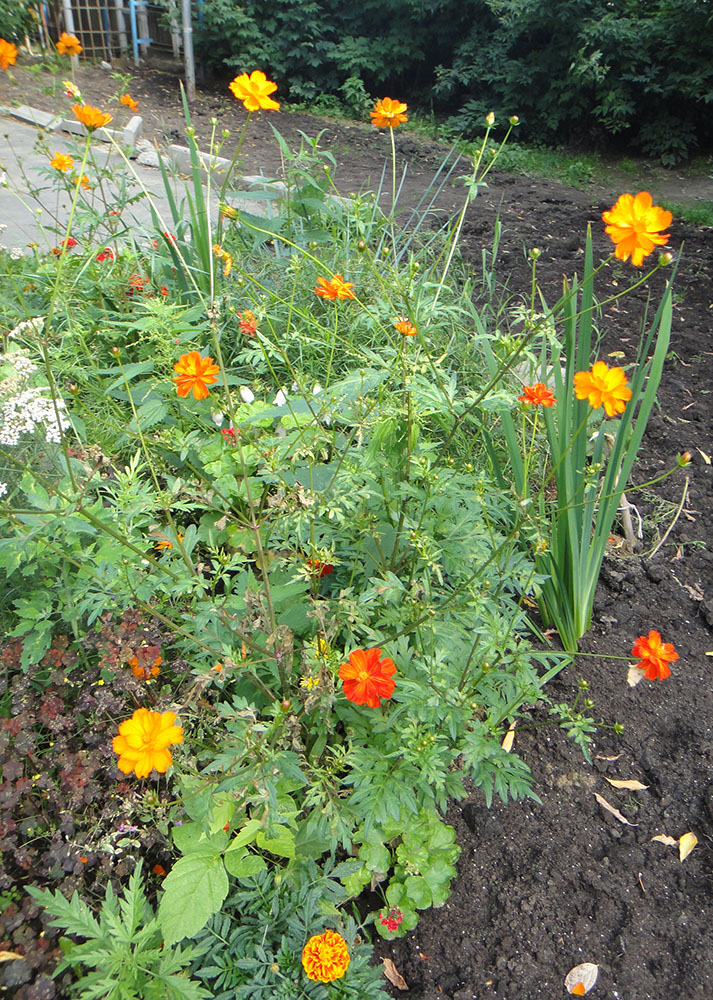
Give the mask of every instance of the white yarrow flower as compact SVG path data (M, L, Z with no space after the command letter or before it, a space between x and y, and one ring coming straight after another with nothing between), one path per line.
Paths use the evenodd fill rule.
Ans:
M7 494L8 490L8 485L5 483L1 483L0 481L0 497L1 497Z

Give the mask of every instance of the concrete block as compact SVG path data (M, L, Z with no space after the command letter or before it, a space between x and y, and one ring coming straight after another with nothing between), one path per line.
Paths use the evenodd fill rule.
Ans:
M168 158L181 173L191 173L191 157L190 150L186 147L175 145L170 145L167 152ZM203 167L206 171L210 168L211 172L214 174L226 173L230 165L231 161L222 157L211 157L204 153L198 153Z
M143 121L141 116L136 115L132 117L124 128L122 134L122 143L131 150L135 150L138 141L142 135Z
M61 122L61 118L55 114L49 113L27 106L22 106L15 108L8 107L1 109L6 113L19 120L33 125L46 131L54 131L60 127Z

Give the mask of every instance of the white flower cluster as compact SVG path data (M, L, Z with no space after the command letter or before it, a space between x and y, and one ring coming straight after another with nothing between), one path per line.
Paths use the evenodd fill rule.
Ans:
M6 483L4 483L0 482L0 497L6 495L8 491L8 487Z
M13 338L24 334L28 334L37 336L41 333L45 322L45 317L40 316L22 321L15 327L6 334L7 338Z
M41 395L47 387L34 387L26 390L6 401L0 410L0 445L14 446L18 444L21 434L26 433L33 433L37 426L43 426L45 433L45 438L48 443L60 443L62 432L70 426L68 418L64 414L65 401L57 399L57 411L53 401Z
M23 381L27 381L32 374L37 371L37 366L32 362L24 351L19 351L3 355L0 355L0 362L9 363L15 370L17 377Z

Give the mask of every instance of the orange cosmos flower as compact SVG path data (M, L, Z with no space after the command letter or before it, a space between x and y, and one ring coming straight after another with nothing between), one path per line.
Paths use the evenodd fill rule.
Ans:
M63 153L55 152L50 162L50 166L59 172L66 172L70 170L74 167L74 161L71 155Z
M523 395L517 397L519 401L529 405L540 405L546 407L553 407L555 400L552 391L547 388L544 383L539 382L531 386L523 386Z
M210 356L203 358L197 350L182 355L174 366L174 370L178 373L173 379L177 386L178 396L185 397L192 391L196 401L210 396L208 386L216 383L219 369Z
M120 103L128 108L132 111L137 111L138 107L138 103L127 93L120 98Z
M633 646L631 655L640 658L639 662L634 665L645 672L645 677L650 680L662 680L670 676L670 670L668 664L678 659L678 655L672 643L662 643L660 632L651 629L647 636L639 636Z
M670 234L662 234L661 230L666 228L672 223L672 212L653 205L652 196L647 192L641 192L634 196L629 193L621 195L611 210L603 213L602 218L607 224L605 231L616 245L615 256L624 262L631 256L633 266L640 266L645 258L658 246L666 245Z
M99 128L104 127L113 120L113 115L103 112L99 109L93 106L86 104L76 104L72 106L72 110L76 118L91 132Z
M155 548L161 550L171 550L173 546L172 542L167 539L163 538L156 542ZM182 542L184 538L183 534L179 532L177 536L179 542Z
M626 375L621 367L609 368L604 361L597 361L589 371L575 373L574 384L577 399L582 400L587 399L594 410L604 406L607 416L611 417L624 411L626 403L631 397L632 393L627 384Z
M88 175L85 174L80 177L74 178L74 183L77 185L81 185L84 190L90 190L91 186Z
M256 70L249 75L245 73L238 76L229 84L229 88L238 100L242 101L246 109L251 112L263 109L279 110L280 104L268 96L278 89L274 82L267 80L266 76L262 71Z
M174 724L177 717L174 712L169 711L161 713L139 708L133 713L132 718L121 723L118 734L113 740L113 751L119 755L118 767L124 774L135 773L138 778L147 777L154 769L163 774L172 763L172 755L167 746L183 742L183 728Z
M304 947L302 955L302 964L308 978L319 982L328 983L340 978L344 975L350 963L350 959L346 942L342 936L333 930L327 930L321 934L312 936Z
M399 126L400 124L409 121L405 113L408 104L386 97L375 103L374 108L370 113L372 124L375 128L394 128Z
M407 317L401 316L393 321L395 329L404 336L409 337L417 336L417 328L411 323Z
M355 297L352 291L354 283L344 282L342 274L335 274L332 279L328 279L321 277L318 278L318 284L314 289L315 294L326 299L333 301L339 299L352 299Z
M59 54L67 54L71 56L78 55L83 51L83 49L77 37L66 32L62 32L56 45Z
M342 680L345 697L356 705L366 704L370 707L380 707L380 698L387 699L391 697L396 686L392 676L396 669L392 659L385 657L382 661L380 647L368 650L357 649L350 654L349 662L341 665L338 676Z
M242 312L238 312L237 315L239 319L239 326L241 333L247 336L254 336L257 332L257 320L253 312L249 310L245 310Z
M15 64L18 53L16 46L12 43L0 37L0 69L6 71L10 66Z

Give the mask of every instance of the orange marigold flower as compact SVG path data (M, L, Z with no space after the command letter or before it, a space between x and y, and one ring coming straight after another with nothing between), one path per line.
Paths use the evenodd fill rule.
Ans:
M72 106L72 110L77 120L81 123L91 132L99 128L104 127L114 119L111 114L103 112L99 109L93 106L86 104L76 104Z
M77 185L81 185L84 190L91 190L91 185L87 174L83 174L82 176L74 179L74 183Z
M218 379L219 368L210 356L203 358L198 351L192 351L182 355L174 366L174 371L178 373L173 379L177 387L178 396L185 397L192 391L196 401L210 396L208 386L214 384Z
M12 43L0 37L0 69L6 71L10 66L15 64L18 53L16 46Z
M375 128L393 128L397 127L402 123L407 122L408 118L404 113L407 109L407 104L385 97L375 103L374 108L370 113L372 124Z
M77 37L66 32L62 32L56 46L59 54L67 54L71 56L78 55L83 51L83 49Z
M257 332L257 320L253 312L249 310L245 310L242 312L238 312L240 332L247 336L254 336Z
M162 865L157 863L153 866L152 871L155 874L161 877L163 877L167 874L165 869Z
M156 542L155 548L161 550L171 550L173 546L172 542L167 539L163 538ZM182 542L184 538L183 534L179 532L177 536L179 541Z
M52 248L52 253L57 256L61 255L63 248L66 248L66 250L70 250L77 246L78 244L76 239L70 236L67 236L58 247Z
M651 630L647 636L639 636L636 640L632 649L631 655L639 658L639 662L633 665L645 671L645 677L650 680L662 680L670 676L670 670L668 664L678 659L678 654L671 643L663 643L659 631Z
M123 773L128 774L134 772L138 778L147 777L154 769L163 774L172 763L172 755L167 746L183 742L183 728L174 724L177 717L175 713L170 711L162 713L140 708L133 713L131 718L121 723L118 734L113 740L113 751L119 755L118 766Z
M128 108L134 112L138 110L138 103L129 95L131 94L125 93L120 99L120 103Z
M60 172L66 172L70 170L74 167L74 161L71 155L59 152L55 152L51 160L49 166Z
M393 321L395 329L404 336L409 337L417 336L417 328L411 323L407 317L401 316Z
M545 386L543 382L538 382L531 386L523 386L523 394L517 400L530 405L540 405L546 407L553 407L555 400L552 391Z
M604 361L596 361L590 371L579 372L574 375L574 385L577 399L582 400L587 399L594 410L604 406L607 416L611 417L623 412L627 401L631 398L632 393L627 384L626 376L622 368L618 367L609 368Z
M333 930L327 930L321 934L312 936L304 947L302 954L302 964L308 978L318 982L328 983L340 978L345 974L350 962L350 958L346 942L342 936Z
M314 289L315 294L328 300L347 299L352 299L355 297L353 291L353 283L344 282L342 274L335 274L332 279L328 279L321 277L318 278L318 284Z
M261 109L279 110L281 104L268 96L277 90L277 84L268 80L262 71L256 70L249 75L245 73L236 77L228 86L237 99L242 101L246 109L251 112Z
M629 193L621 195L611 210L603 212L602 219L608 224L604 229L616 246L615 254L618 259L625 261L631 256L633 266L640 266L645 258L654 250L655 246L662 246L666 244L670 234L662 234L661 231L670 225L673 217L671 212L653 204L652 196L647 192L641 192L634 196Z
M392 677L397 669L391 658L385 657L382 661L380 647L367 650L357 649L350 654L349 662L341 665L338 676L342 680L345 697L354 704L361 705L365 704L371 707L380 707L380 698L387 699L391 697L395 688L395 682Z

